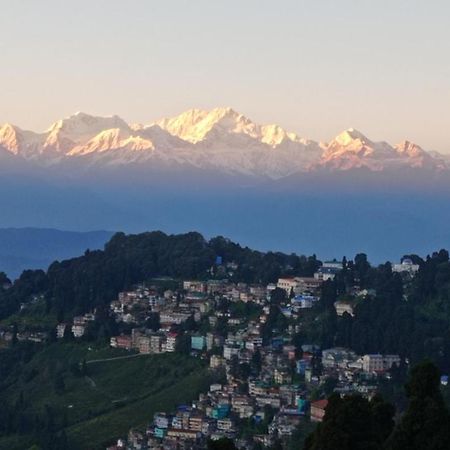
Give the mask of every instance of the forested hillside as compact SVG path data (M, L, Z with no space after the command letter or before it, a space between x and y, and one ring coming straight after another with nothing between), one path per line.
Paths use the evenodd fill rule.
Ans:
M116 349L109 349L110 338L131 331L131 325L117 322L110 312L111 302L117 299L120 292L131 289L141 283L162 283L161 296L170 284L177 286L171 296L183 295L181 280L220 280L226 278L234 283L249 283L262 287L283 277L311 277L322 264L316 257L269 252L265 253L242 247L220 236L208 241L196 232L179 235L168 235L161 232L150 232L136 235L115 234L103 250L87 251L82 256L51 264L48 270L27 270L12 284L4 274L0 274L0 326L12 335L12 339L0 349L0 395L6 399L0 429L0 448L22 448L30 442L38 442L46 448L65 448L67 438L75 448L83 448L84 435L100 446L116 433L95 433L97 419L110 429L118 421L125 421L120 433L126 432L127 428L148 419L149 405L155 402L162 411L192 395L205 390L209 379L202 365L188 358L190 346L184 337L213 330L225 337L230 328L220 319L213 327L206 318L196 323L192 317L175 328L181 335L174 355L143 361L130 359L124 367L118 363L96 367L91 359L117 356ZM366 254L358 254L352 259L342 258L342 267L333 280L322 282L316 303L294 319L284 315L284 305L295 295L278 288L272 290L265 307L253 302L233 302L223 299L217 300L209 313L230 312L238 319L265 318L260 323L262 345L271 347L277 335L288 335L298 352L304 344L315 344L319 348L346 347L361 355L369 353L398 354L402 363L390 371L390 383L380 382L380 389L401 413L406 404L406 397L398 391L407 378L406 360L410 367L428 358L436 364L434 377L450 371L450 262L447 250L441 250L424 258L414 255L404 255L418 266L418 273L396 273L389 261L376 267L370 264ZM96 310L95 319L86 329L86 333L76 342L71 332L56 343L56 324L72 321L75 316ZM174 381L178 376L177 367L192 374L176 395L171 389L163 400L144 379L147 375L164 390L167 386L156 366L166 367ZM134 370L143 370L143 380L139 388L123 402L121 395L129 389L126 384ZM45 342L18 341L19 332L46 332ZM336 304L345 300L353 306L353 314L337 315ZM159 330L159 317L151 314L145 319L145 328ZM105 390L98 390L96 382L112 384ZM237 377L243 377L240 366L231 371ZM77 410L61 413L74 404L80 405ZM347 411L347 403L341 403L337 410ZM361 403L361 408L375 413L366 403ZM253 361L246 372L261 365ZM89 398L95 394L99 399L91 405ZM106 403L102 403L102 393L108 395ZM366 292L363 298L354 292ZM136 416L127 416L133 410Z
M129 288L134 284L154 277L163 276L179 278L205 279L212 276L210 270L214 265L216 257L220 256L226 261L235 261L239 266L234 275L235 280L266 283L275 280L282 274L293 274L312 275L319 265L315 257L308 257L275 253L264 253L244 248L220 236L207 242L200 234L194 232L180 235L167 235L161 232L151 232L135 235L115 234L103 250L89 251L80 257L52 264L46 273L41 270L25 271L10 289L0 294L0 318L8 316L17 310L20 303L30 301L33 295L44 294L49 312L53 311L61 318L68 314L78 314L109 303L122 290Z
M180 279L205 279L214 277L215 260L219 255L224 262L236 262L237 268L233 275L234 281L266 283L276 282L280 275L311 276L320 264L316 258L278 253L263 253L242 247L220 236L207 241L199 234L167 235L161 232L150 232L137 235L115 234L103 250L88 251L83 256L52 264L46 273L41 270L25 271L11 288L0 292L0 319L18 311L20 304L29 302L36 296L42 295L45 300L47 314L55 314L58 320L105 306L114 299L120 291L130 288L134 284L157 277L172 277ZM425 355L436 361L442 369L450 370L450 265L448 251L442 250L424 259L409 254L420 266L418 274L411 280L402 280L401 274L393 273L390 262L373 268L364 254L357 255L354 260L344 261L344 269L333 282L326 282L322 287L320 326L316 323L302 331L304 341L313 341L324 347L335 345L347 346L362 354L377 351L396 353L419 362ZM346 292L356 282L362 288L373 289L375 293L365 301L357 303L354 318L347 314L338 318L333 307L335 301L346 296Z

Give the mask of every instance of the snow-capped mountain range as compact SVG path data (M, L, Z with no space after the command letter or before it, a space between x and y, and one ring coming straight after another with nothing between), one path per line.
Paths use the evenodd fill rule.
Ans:
M193 109L172 118L164 118L148 125L129 124L118 116L100 117L79 113L57 121L42 133L23 130L14 125L6 124L0 127L0 156L9 157L18 162L23 161L45 167L54 167L64 163L79 162L77 166L89 169L101 167L121 167L133 164L146 165L156 168L173 166L218 171L223 173L279 179L300 172L319 170L341 171L362 168L372 171L382 171L387 169L414 168L441 171L448 170L450 166L448 158L435 152L427 152L417 145L408 141L392 146L386 142L374 142L355 129L348 129L327 143L320 143L305 139L276 125L259 125L230 108L217 108L209 111Z

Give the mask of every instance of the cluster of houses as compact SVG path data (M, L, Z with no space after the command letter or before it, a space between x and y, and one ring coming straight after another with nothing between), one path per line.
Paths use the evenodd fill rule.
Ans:
M214 353L208 357L211 370L222 369L226 375L226 382L211 384L209 390L187 405L181 405L173 412L162 411L155 414L152 421L145 430L130 430L128 438L121 440L108 450L125 449L181 449L204 448L208 439L230 438L238 444L240 448L253 448L257 443L270 447L278 439L289 439L302 421L309 419L314 422L322 422L327 404L326 398L313 399L311 394L332 377L335 381L334 391L344 395L358 393L369 398L376 393L379 379L389 376L389 370L395 364L400 364L400 357L396 355L383 355L377 354L360 356L346 348L332 348L321 351L316 346L306 345L299 349L290 343L288 338L278 339L265 346L256 339L251 340L243 333L239 338L235 334L224 341L221 354ZM232 370L236 364L250 363L257 352L261 363L258 373L253 372L245 382ZM248 424L248 420L254 425L254 432L250 438L243 439L239 430L243 423ZM264 429L258 426L265 423ZM237 350L230 353L230 348Z
M65 335L69 330L75 338L81 338L85 334L87 326L91 322L95 321L95 313L87 313L82 316L75 316L71 324L69 323L59 323L56 328L56 337L61 340Z
M18 342L24 341L28 341L38 343L42 343L47 340L49 335L48 332L42 331L29 331L27 330L19 332L14 332L9 326L4 328L0 328L0 344L6 345L10 345L16 338Z
M264 339L262 331L269 315L269 305L272 291L277 288L285 290L287 299L280 307L282 313L288 317L301 316L303 310L314 307L315 302L320 301L320 285L343 268L339 263L331 262L312 277L280 278L276 284L250 286L242 283L236 284L226 281L185 281L179 292L167 291L159 296L153 288L138 287L135 291L121 294L110 306L117 319L139 324L137 313L141 314L143 306L153 313L158 312L160 316L160 329L156 332L134 327L130 336L117 336L111 339L111 345L147 353L156 353L176 350L176 326L190 317L197 321L207 320L211 327L206 333L189 332L190 353L208 359L210 370L224 374L224 382L211 384L209 389L189 404L181 405L173 412L163 411L156 413L145 430L130 430L128 437L120 440L108 449L182 449L205 448L208 439L230 438L241 448L253 448L257 445L270 446L277 440L289 439L303 420L319 422L323 420L327 403L323 389L328 383L335 392L345 395L358 393L369 398L376 393L380 379L389 378L389 369L401 363L399 355L357 355L351 349L339 348L321 349L314 345L295 346L293 338L300 328L294 319L282 334L272 333L269 339ZM234 317L231 311L214 307L221 298L233 302L251 302L259 306L258 314L246 317ZM225 334L218 333L215 326L219 320L225 320L229 326ZM351 296L360 300L374 293L357 290ZM242 425L253 427L251 436L243 438ZM335 307L338 314L353 313L338 303ZM133 308L138 303L141 308Z
M359 355L346 348L321 349L314 345L299 345L295 337L301 330L303 316L314 313L314 307L320 300L321 287L323 283L334 278L343 268L342 263L333 260L324 263L311 277L283 277L269 285L234 283L227 278L202 281L195 280L149 285L140 285L121 293L109 306L110 317L116 322L118 331L110 340L110 347L143 354L156 354L182 351L207 360L211 371L218 374L221 382L213 384L195 400L172 411L162 411L149 418L150 424L143 430L130 430L129 435L110 448L114 449L182 449L205 448L208 439L231 438L242 448L273 445L275 441L289 439L303 420L319 422L323 420L327 403L328 387L343 395L358 393L370 398L376 393L381 378L389 378L389 369L401 363L400 356L375 354ZM69 334L76 339L83 338L97 318L95 312L73 317L71 322L58 323L55 336L60 340ZM376 292L355 287L334 303L337 316L354 315L355 306ZM45 332L16 331L6 328L0 330L0 343L20 340L45 341L48 337ZM282 329L273 328L267 333L267 325L271 316L273 292L277 289L278 295L284 289L283 300L276 305L285 319L286 327ZM419 268L406 258L392 269L411 277ZM244 424L252 433L241 434ZM235 266L228 265L226 271L235 270Z

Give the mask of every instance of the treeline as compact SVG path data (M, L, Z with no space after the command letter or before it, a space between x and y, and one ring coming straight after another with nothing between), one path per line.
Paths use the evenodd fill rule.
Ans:
M24 398L21 394L18 400L14 405L4 403L0 412L0 436L5 436L18 435L26 438L30 445L28 448L32 449L59 450L67 450L69 447L66 435L64 429L67 425L67 415L62 415L52 407L50 405L46 405L43 411L32 413L28 412L29 406Z
M45 298L47 311L56 312L59 321L68 315L78 314L105 306L117 297L118 292L131 288L135 284L160 276L188 279L204 279L213 277L216 259L219 255L224 263L235 262L238 266L233 272L233 279L237 281L266 283L274 281L282 274L312 275L320 264L314 256L308 257L269 252L265 253L242 247L220 236L207 241L198 233L193 232L179 235L167 235L161 232L149 232L136 235L115 234L106 245L104 250L87 251L83 256L60 262L54 262L45 274L43 270L25 271L10 289L0 289L0 319L6 317L19 309L20 304L31 300L33 296L41 295ZM219 270L217 276L224 276Z
M107 307L120 291L131 288L135 284L160 276L186 279L203 279L227 276L215 263L219 255L224 263L235 262L237 266L232 269L232 281L267 283L276 281L278 277L292 275L311 276L321 263L313 256L309 257L270 252L266 253L250 250L220 236L207 241L198 233L167 235L160 231L134 235L117 233L101 251L87 251L83 256L52 264L47 271L25 271L10 289L0 288L0 319L18 311L22 302L26 303L38 296L44 303L46 312L55 315L59 321L96 309L104 327L108 325ZM392 271L390 262L373 268L364 254L359 254L352 260L343 260L343 269L333 281L324 283L319 307L321 313L309 323L302 323L302 330L295 340L300 343L315 343L325 348L337 345L351 348L358 353L397 353L413 362L429 358L436 362L441 370L450 372L450 265L448 251L442 250L422 259L415 255L406 255L421 267L412 280ZM356 303L353 317L347 314L337 318L334 306L336 300L347 297L354 286L375 290L376 294ZM271 315L271 325L282 330L288 323L275 306ZM8 285L4 278L1 286Z
M394 353L408 359L413 363L417 363L427 358L435 362L441 370L447 373L450 371L450 265L448 251L442 250L422 259L414 255L407 255L419 265L419 272L413 277L393 272L390 262L376 267L371 267L365 254L358 254L354 261L343 261L345 267L336 277L334 281L327 281L322 286L321 300L319 305L320 313L312 322L306 323L296 340L301 343L309 342L317 344L324 348L341 346L353 349L357 354L376 353ZM338 300L354 302L354 316L346 313L340 318L336 314L334 304ZM354 286L374 291L364 299L354 299L349 293Z
M446 450L450 439L450 416L440 390L440 373L436 366L426 361L412 369L409 380L405 387L408 400L408 407L400 419L395 423L395 410L393 406L383 400L380 396L376 396L370 401L358 395L344 397L334 394L330 397L326 410L324 420L306 440L304 450Z

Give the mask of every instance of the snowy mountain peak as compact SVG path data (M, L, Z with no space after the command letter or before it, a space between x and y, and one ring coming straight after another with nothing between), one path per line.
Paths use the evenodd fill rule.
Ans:
M77 145L82 145L103 131L113 129L119 129L125 131L129 130L128 124L118 116L102 117L93 116L82 112L79 112L64 119L61 119L56 122L47 130L47 134L44 146L44 150L51 150L64 154L69 152Z
M445 156L429 153L410 141L406 141L394 147L385 142L372 141L357 129L350 128L342 132L327 144L319 144L302 138L276 124L260 125L230 107L222 107L209 110L191 109L171 118L162 119L149 125L135 124L131 126L118 116L100 117L79 112L56 122L45 132L40 134L23 130L11 124L0 126L0 146L4 155L7 150L11 155L47 166L55 166L61 162L80 161L81 167L124 166L130 163L144 164L155 169L173 167L278 179L293 174L321 169L334 170L349 170L361 168L377 171L388 169L410 168L440 170L445 170L450 166Z
M255 134L253 130L257 127L250 120L229 107L223 108L216 108L209 111L198 109L190 109L173 118L167 118L159 120L156 124L170 133L186 141L194 144L205 139L210 132L214 130L229 133L233 132L238 133L242 132L245 133Z
M276 147L287 141L292 142L300 143L306 145L310 144L312 142L307 140L300 137L294 133L288 132L284 129L278 125L274 124L261 126L261 142L265 143L273 147Z
M411 167L425 168L425 167L434 169L443 170L447 167L444 156L438 153L426 151L418 145L412 142L406 140L395 146L395 150L400 157L407 160Z
M265 125L258 125L244 115L229 107L220 107L209 111L198 109L191 109L171 119L162 119L155 123L173 135L185 141L195 144L205 141L210 145L220 146L227 145L248 145L257 143L275 147L285 143L296 143L308 146L311 142L301 138L294 133L288 132L277 124Z
M125 149L132 151L154 150L154 146L151 141L140 136L132 136L130 133L119 128L115 128L103 131L91 139L84 145L75 146L68 154L70 156L86 155L92 153L99 152L97 153L105 152L110 150Z
M395 166L399 163L408 165L408 161L399 161L400 155L392 146L385 142L374 142L357 130L350 128L341 133L328 144L324 148L324 153L320 165L336 170L350 170L356 168L367 168L373 171L380 171L389 166Z
M365 144L366 143L371 143L371 141L363 134L357 130L353 128L349 128L338 135L334 138L334 142L340 145L344 146L348 146L356 142Z
M0 145L2 146L12 153L17 154L20 152L20 144L21 138L20 133L20 129L9 123L6 123L0 127Z
M191 143L195 143L204 138L202 131L198 125L206 116L208 112L198 109L191 109L179 115L172 118L164 118L156 122L157 125L171 134Z
M0 127L0 146L1 146L13 154L30 157L34 157L39 154L43 139L40 134L24 130L10 123L6 123Z
M117 128L125 130L129 129L128 124L122 119L116 115L108 117L99 117L80 112L79 112L64 119L61 119L54 123L46 132L50 135L61 134L75 142L78 142L87 138L91 138L102 131L108 129Z
M405 140L399 144L395 146L396 151L399 153L406 156L413 157L421 156L426 153L420 146L414 143L407 140Z

